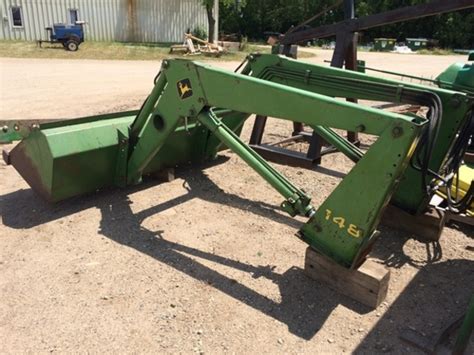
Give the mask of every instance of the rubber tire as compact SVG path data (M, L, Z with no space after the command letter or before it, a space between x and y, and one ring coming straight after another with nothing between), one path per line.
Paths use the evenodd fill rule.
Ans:
M68 40L66 43L66 48L68 51L72 51L74 52L78 50L79 48L79 43L77 41L73 40Z

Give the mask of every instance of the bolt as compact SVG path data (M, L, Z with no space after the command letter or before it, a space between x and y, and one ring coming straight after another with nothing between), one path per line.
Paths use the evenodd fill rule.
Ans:
M164 62L163 60L162 67L166 69L167 68L169 67L169 63L166 59Z
M397 138L403 135L403 129L401 127L397 126L398 127L394 127L392 131L392 136L395 138Z
M2 127L2 130L5 134L8 130L8 126L6 125Z
M313 229L317 232L322 232L322 230L321 226L315 223L312 224Z
M458 108L460 105L461 104L461 100L458 99L460 98L454 97L453 97L450 102L451 106L454 108Z
M363 132L367 129L366 128L363 124L361 124L357 126L356 129L357 132Z

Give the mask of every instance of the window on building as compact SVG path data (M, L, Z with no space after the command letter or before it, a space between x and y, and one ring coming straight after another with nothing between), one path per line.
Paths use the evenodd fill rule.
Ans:
M75 24L77 20L78 21L79 20L78 15L78 10L76 9L70 9L69 12L70 16L70 20L71 24Z
M22 11L20 6L13 6L11 7L12 25L14 27L23 27L23 24Z

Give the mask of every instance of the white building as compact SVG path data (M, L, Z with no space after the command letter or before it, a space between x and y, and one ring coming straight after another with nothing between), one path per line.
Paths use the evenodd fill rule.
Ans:
M0 0L0 39L11 40L32 40L47 39L47 34L45 28L55 23L73 23L77 20L86 21L85 30L86 40L104 41L157 42L182 42L184 33L188 29L192 30L198 26L208 30L208 23L205 9L202 5L202 0ZM218 13L218 0L215 0L216 14Z

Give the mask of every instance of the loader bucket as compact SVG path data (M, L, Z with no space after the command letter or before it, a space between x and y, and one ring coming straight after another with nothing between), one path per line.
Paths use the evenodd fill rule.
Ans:
M55 202L110 186L126 186L126 161L128 154L128 131L138 112L125 112L43 124L33 130L8 153L6 159L20 174L33 189L48 201ZM150 174L164 168L203 161L214 156L219 148L217 141L210 139L211 135L208 130L195 124L179 126L157 155L151 161L145 169L143 174Z

